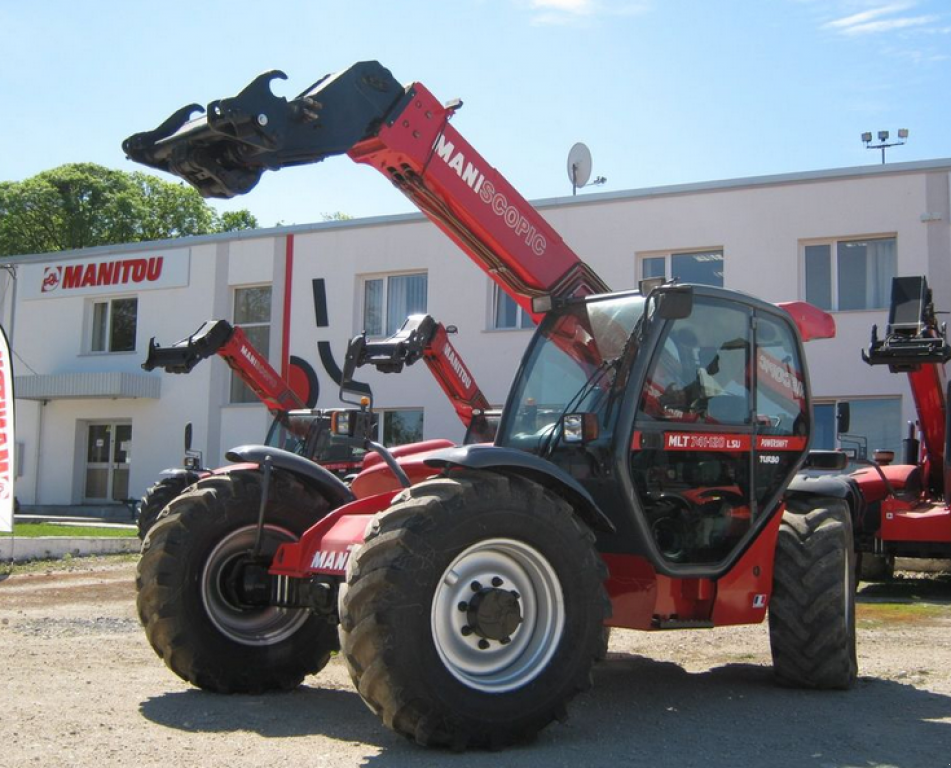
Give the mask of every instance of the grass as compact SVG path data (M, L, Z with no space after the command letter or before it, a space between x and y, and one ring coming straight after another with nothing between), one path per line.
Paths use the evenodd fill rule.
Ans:
M860 628L875 628L887 625L899 625L934 624L951 618L951 607L947 604L925 603L876 603L857 604L857 622Z
M14 529L13 536L21 538L31 538L56 536L61 537L65 536L76 537L99 537L118 538L135 537L137 534L134 528L100 527L89 525L73 525L54 523L14 523ZM0 536L9 537L11 533L0 533Z
M42 559L23 562L0 562L0 582L12 575L17 575L39 573L49 573L63 571L86 571L110 565L118 565L137 562L140 556L138 552L130 553L75 557L69 554L57 559Z

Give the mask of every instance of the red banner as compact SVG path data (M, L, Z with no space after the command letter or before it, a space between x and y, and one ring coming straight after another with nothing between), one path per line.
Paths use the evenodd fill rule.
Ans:
M9 344L4 330L0 326L0 532L13 532L15 457L14 412L13 381Z

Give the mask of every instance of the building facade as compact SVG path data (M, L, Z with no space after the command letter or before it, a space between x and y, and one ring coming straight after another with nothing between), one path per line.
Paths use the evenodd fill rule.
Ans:
M531 321L426 218L413 214L252 231L12 258L0 276L0 318L12 343L17 405L17 499L25 506L102 505L139 497L163 469L181 460L183 424L193 423L195 444L209 465L221 465L228 447L264 440L270 417L221 360L209 359L184 376L141 370L152 336L166 346L194 332L209 318L240 324L277 370L303 385L304 399L320 408L339 405L337 379L348 340L363 329L376 338L390 334L409 313L425 312L460 329L453 342L491 402L501 406L532 329ZM860 362L873 325L886 326L891 276L927 274L938 310L951 310L951 159L586 195L534 203L566 241L612 288L634 287L640 278L660 275L730 287L772 301L807 300L835 313L837 338L808 343L807 354L816 406L816 446L833 447L835 402L852 402L852 438L842 438L843 448L897 448L915 412L904 378ZM460 439L464 431L450 404L421 363L395 376L363 371L382 416L386 443L436 437Z

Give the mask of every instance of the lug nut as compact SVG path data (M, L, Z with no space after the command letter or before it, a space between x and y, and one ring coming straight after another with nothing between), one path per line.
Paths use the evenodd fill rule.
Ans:
M521 599L520 598L520 594L515 590L511 590L510 594L517 600Z
M497 576L492 578L492 585L497 588L501 586L504 582L502 581L504 580Z
M478 645L479 649L483 650L487 650L490 646L489 642L485 639L484 638L479 640Z
M468 605L469 604L464 601L463 601L459 603L457 607L460 612L464 612L468 611Z
M482 587L481 583L477 581L473 581L470 586L471 590L476 593L481 591Z
M461 628L461 634L464 636L470 636L473 632L473 628L467 625L466 625Z
M499 642L503 645L508 645L511 641L511 637L502 637Z

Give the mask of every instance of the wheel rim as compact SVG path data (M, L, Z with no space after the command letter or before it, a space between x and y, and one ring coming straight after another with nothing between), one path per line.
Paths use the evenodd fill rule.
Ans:
M565 609L560 580L548 560L538 551L524 542L508 539L490 539L473 545L460 554L443 573L435 589L431 613L432 632L436 650L448 671L468 687L485 692L500 693L523 686L539 675L551 659L564 630ZM478 619L480 603L484 614L502 614L500 622ZM492 610L504 605L501 611Z
M229 596L224 584L229 571L239 558L246 556L253 548L257 530L257 526L246 526L230 533L219 542L206 560L201 579L201 594L206 614L218 630L228 638L240 644L251 646L273 645L294 634L309 617L306 611L298 609L286 609L273 607L249 609L238 606ZM272 554L281 543L297 541L297 537L285 529L271 525L265 525L261 548L262 554Z

